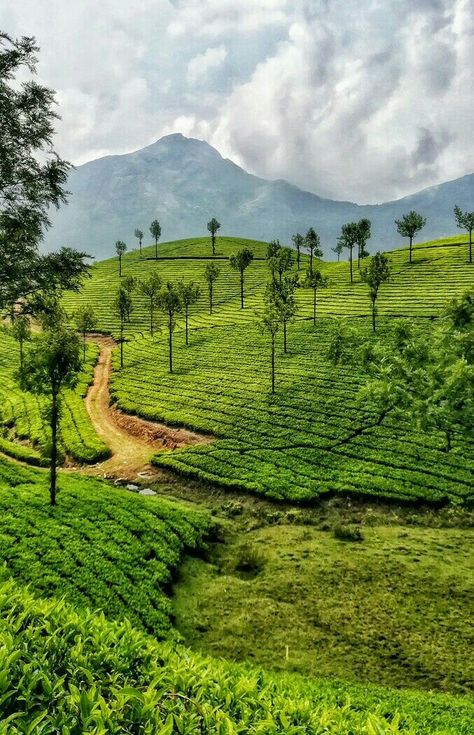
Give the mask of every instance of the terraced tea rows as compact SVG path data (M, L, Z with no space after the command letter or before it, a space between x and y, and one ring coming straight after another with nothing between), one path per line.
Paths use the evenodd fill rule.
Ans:
M0 557L13 577L43 596L64 596L75 605L101 608L109 618L122 619L125 615L137 626L165 638L170 632L170 603L165 591L185 549L193 549L200 544L207 528L207 517L161 500L138 497L89 478L61 475L59 501L54 509L48 503L48 479L45 472L16 466L0 458Z

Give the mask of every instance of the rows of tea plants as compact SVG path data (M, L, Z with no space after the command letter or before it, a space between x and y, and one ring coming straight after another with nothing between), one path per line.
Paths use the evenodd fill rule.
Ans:
M444 437L419 433L403 423L388 418L379 426L378 418L358 402L358 390L365 377L351 364L332 365L327 355L333 320L321 320L315 330L309 322L291 323L288 330L289 353L284 356L279 335L276 359L277 392L270 396L270 348L268 339L253 325L220 327L200 331L192 346L187 349L175 338L175 373L168 374L165 338L137 339L128 345L128 364L113 376L112 395L123 410L137 412L149 418L185 426L214 435L216 442L181 450L161 452L153 459L158 465L225 486L246 489L277 499L306 501L334 493L434 502L473 502L474 444L467 442L457 445L452 453L444 452ZM360 342L371 336L369 320L358 320ZM391 320L380 320L380 333L390 333ZM423 319L421 328L429 327Z
M0 329L0 424L5 435L0 443L0 451L39 465L49 452L50 431L46 409L48 404L45 397L21 390L17 377L19 366L18 345L6 329ZM88 344L86 361L80 374L75 390L65 390L59 433L61 453L80 463L93 463L109 456L109 449L97 435L91 423L84 404L84 398L92 379L93 369L98 357L98 346ZM32 446L27 448L15 443L12 439L27 440Z
M9 580L0 580L0 729L13 735L41 732L45 735L60 733L147 733L199 735L265 735L433 735L471 735L474 716L474 704L467 698L310 680L288 675L271 674L257 669L204 658L182 648L156 642L124 622L112 624L102 615L85 611L76 611L63 601L37 599Z
M59 481L58 505L53 509L48 503L48 474L32 468L20 467L0 458L0 558L6 565L7 572L39 594L47 596L64 595L72 604L102 609L111 618L121 619L126 615L138 626L162 638L170 633L170 602L165 590L184 552L200 545L208 526L207 516L161 500L140 497L92 479L62 474Z
M219 238L216 262L221 271L215 286L214 313L209 316L207 288L204 278L204 267L209 262L210 248L208 238L168 242L160 246L160 260L152 260L154 248L144 248L141 259L137 251L126 254L123 260L123 275L145 280L152 272L157 272L164 281L182 279L198 283L201 289L201 298L190 310L190 329L229 324L240 324L254 320L261 311L264 289L269 277L268 266L264 259L266 248L265 243L232 238ZM457 237L420 245L414 248L414 261L410 266L406 248L388 253L392 271L391 281L381 288L378 305L380 315L429 317L437 314L449 298L474 286L474 270L466 261L466 244ZM354 284L350 283L348 262L340 262L322 262L317 265L328 279L329 286L318 294L318 309L321 316L346 316L361 317L371 313L366 284L362 282L359 271L355 267ZM92 304L97 314L100 330L118 334L118 320L111 307L120 281L117 257L94 265L91 279L87 280L80 294L69 294L66 299L66 307L72 312L81 303ZM240 311L239 274L231 269L227 257L242 247L250 247L256 258L245 272L245 309ZM133 295L134 307L131 319L125 330L129 335L148 333L149 318L145 299L137 292ZM312 291L302 288L297 290L298 319L310 319L312 314ZM308 264L307 256L303 256L301 276ZM183 328L183 319L178 318L178 330ZM165 318L161 318L162 325L166 324Z

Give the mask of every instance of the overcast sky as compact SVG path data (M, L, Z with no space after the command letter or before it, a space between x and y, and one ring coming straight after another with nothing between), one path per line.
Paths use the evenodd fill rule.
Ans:
M178 132L209 141L223 154L253 173L270 178L282 178L321 195L360 202L386 201L448 179L474 172L474 0L139 0L17 0L0 6L0 28L12 35L35 35L40 46L39 80L56 89L62 120L58 125L57 149L76 164L104 155L139 149L167 133Z

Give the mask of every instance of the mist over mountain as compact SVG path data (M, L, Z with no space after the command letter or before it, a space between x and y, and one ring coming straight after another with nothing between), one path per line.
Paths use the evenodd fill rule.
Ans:
M68 183L71 196L68 204L52 214L53 228L46 234L45 247L51 249L66 245L84 250L99 259L112 256L116 239L125 240L130 250L138 245L133 231L138 227L145 233L144 244L151 244L149 225L154 218L161 222L163 241L207 234L206 224L214 215L222 223L221 234L268 240L277 238L284 243L290 243L292 233L306 231L311 225L320 233L325 256L333 258L332 250L343 223L366 217L372 221L372 237L369 250L399 248L404 242L396 231L394 220L414 208L428 219L420 237L424 240L456 234L453 208L456 203L463 209L474 210L474 174L434 186L398 200L378 205L363 205L326 199L300 189L283 180L269 181L248 173L205 142L175 134L162 138L153 144L133 153L103 157L80 166L71 172Z

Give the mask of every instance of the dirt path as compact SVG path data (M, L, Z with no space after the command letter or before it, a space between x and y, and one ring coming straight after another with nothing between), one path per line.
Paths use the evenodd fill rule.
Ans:
M94 379L85 400L86 407L96 432L110 449L113 455L108 459L85 469L87 473L125 480L153 479L161 473L149 463L154 453L164 449L173 449L191 445L209 443L213 441L213 437L202 435L183 429L174 429L163 424L157 423L126 414L110 404L109 382L112 369L111 362L113 348L115 344L111 338L94 336L90 340L99 343L100 347L99 359L94 372Z

